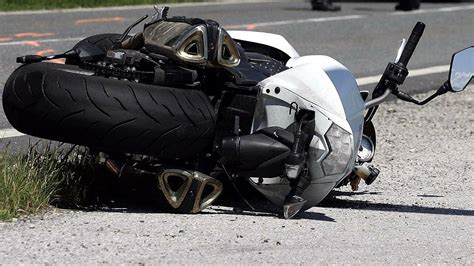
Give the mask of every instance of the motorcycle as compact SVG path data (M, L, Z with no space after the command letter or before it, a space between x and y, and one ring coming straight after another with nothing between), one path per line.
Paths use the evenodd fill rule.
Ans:
M168 7L156 8L156 12L140 33L129 35L130 31L148 17L141 17L121 34L101 34L86 38L65 53L46 57L31 55L16 58L22 65L13 72L6 83L3 94L4 111L11 125L21 132L41 138L87 146L111 172L118 176L128 173L150 173L156 176L158 185L170 206L177 212L196 213L211 205L223 191L223 181L228 180L238 192L237 180L244 180L271 202L281 208L285 218L289 218L321 202L334 188L350 184L355 190L361 180L370 185L377 177L380 171L371 164L376 149L376 132L372 120L379 106L391 95L422 106L443 93L463 91L474 76L474 46L453 54L449 78L434 94L421 102L399 89L409 74L407 65L426 26L418 21L407 41L403 40L395 62L389 62L373 92L360 91L354 77L346 67L331 57L321 55L301 56L283 36L268 33L244 31L227 31L214 21L182 17L168 17ZM65 65L42 62L64 57Z

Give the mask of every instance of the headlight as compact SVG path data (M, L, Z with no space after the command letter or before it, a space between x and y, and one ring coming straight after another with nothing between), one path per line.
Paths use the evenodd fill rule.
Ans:
M351 134L340 127L334 123L333 123L325 135L329 148L329 154L322 162L323 169L326 175L331 175L343 173L346 169L351 157L353 150L353 146L351 142Z

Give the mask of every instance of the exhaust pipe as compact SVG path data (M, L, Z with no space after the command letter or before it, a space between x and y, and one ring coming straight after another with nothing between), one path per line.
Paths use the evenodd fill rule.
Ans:
M165 198L172 208L181 213L198 213L212 204L222 192L223 188L223 184L218 180L212 177L197 171L184 170L178 169L163 169L158 174L158 187L162 192ZM125 164L121 164L113 160L107 159L104 164L110 172L118 177L122 175L156 175L156 173L136 169Z
M218 180L214 178L197 171L184 170L178 169L165 169L158 175L159 186L169 204L177 211L183 213L198 213L212 204L218 197L222 193L223 187L222 183Z

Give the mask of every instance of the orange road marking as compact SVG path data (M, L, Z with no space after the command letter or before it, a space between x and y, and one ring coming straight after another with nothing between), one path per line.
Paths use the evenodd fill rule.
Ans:
M25 44L35 47L39 47L41 46L39 42L33 41L24 41Z
M48 62L59 64L65 64L65 59L55 59L47 61Z
M20 38L28 37L37 38L42 37L53 36L56 34L52 33L38 33L30 32L26 32L24 33L18 33L14 35L15 37Z
M55 50L51 49L48 49L44 50L38 51L34 54L42 56L46 54L50 54L55 52Z
M98 18L82 19L76 20L75 23L76 25L88 23L93 23L110 22L116 22L123 21L126 19L123 17L109 17L107 18Z
M249 25L245 28L248 30L255 30L256 29L256 25Z
M14 38L6 37L0 37L0 42L7 42L12 40Z

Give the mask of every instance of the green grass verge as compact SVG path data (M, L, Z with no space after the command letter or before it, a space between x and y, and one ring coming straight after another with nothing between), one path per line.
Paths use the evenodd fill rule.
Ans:
M85 186L81 183L84 178L93 175L94 169L92 162L84 151L73 150L67 152L47 147L40 151L36 149L32 149L25 155L10 155L6 153L0 156L0 220L5 220L22 215L32 214L51 206L48 204L60 204L63 202L70 204L79 204L83 198Z
M203 0L0 0L0 10L3 11L28 10L55 9L71 8L86 7L93 7L116 6L128 5L151 4L176 3L189 2L203 2Z

